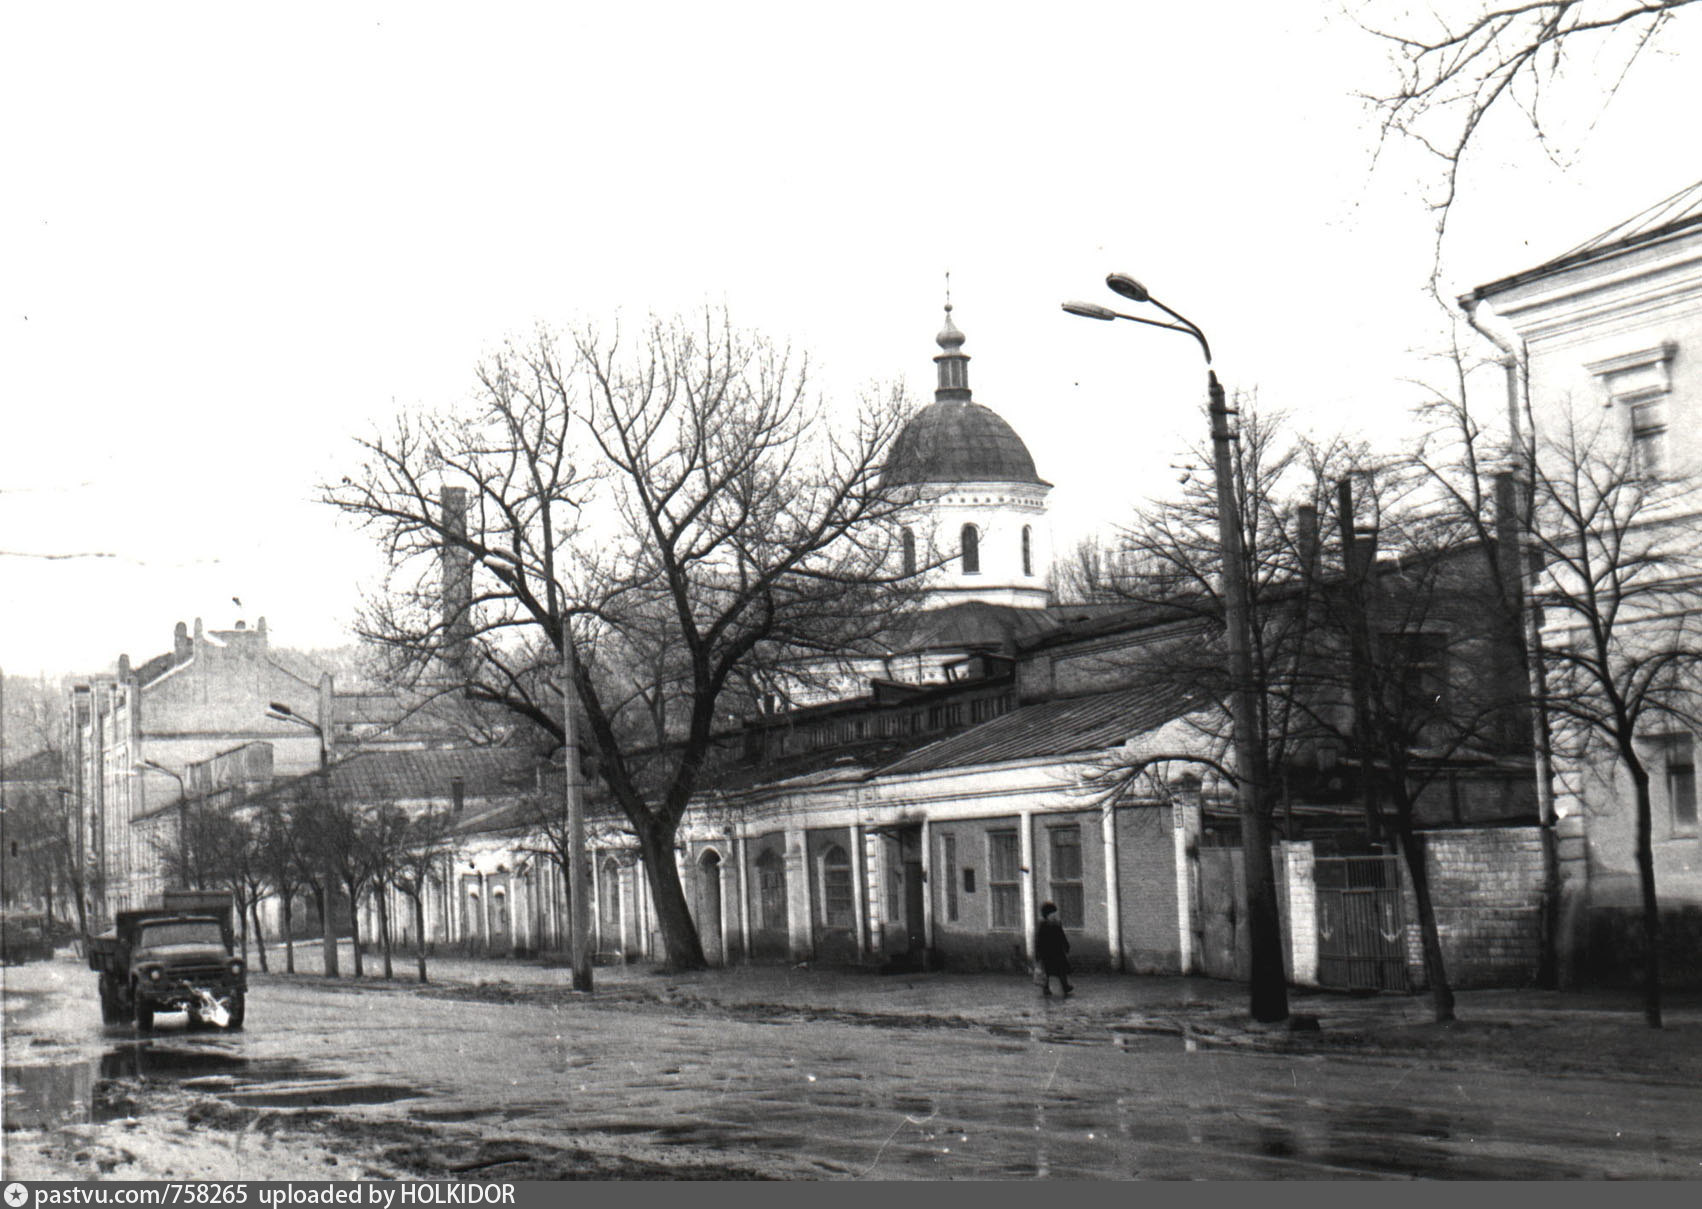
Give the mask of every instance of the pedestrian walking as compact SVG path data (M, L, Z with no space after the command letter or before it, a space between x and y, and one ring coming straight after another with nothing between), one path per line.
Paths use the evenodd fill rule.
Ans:
M1062 925L1057 918L1057 907L1049 901L1042 904L1040 911L1041 917L1036 931L1035 946L1037 966L1036 979L1044 996L1050 997L1052 993L1050 983L1053 976L1059 979L1063 995L1068 996L1074 989L1069 980L1070 967L1067 956L1070 946Z

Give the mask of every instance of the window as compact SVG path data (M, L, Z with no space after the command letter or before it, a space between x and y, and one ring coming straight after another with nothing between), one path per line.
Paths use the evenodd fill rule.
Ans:
M756 863L759 914L762 927L767 930L786 930L788 921L784 868L781 856L770 848L757 857Z
M1586 369L1600 381L1605 404L1624 413L1635 468L1640 473L1652 476L1660 473L1665 459L1665 441L1668 424L1667 401L1671 390L1670 364L1676 352L1676 345L1669 342L1587 365Z
M1698 819L1694 759L1694 742L1690 735L1663 736L1666 787L1674 834L1687 835L1696 833Z
M1049 828L1049 898L1058 907L1059 921L1066 927L1082 927L1084 920L1081 837L1079 824Z
M979 549L979 534L974 525L967 524L962 527L960 536L961 560L962 571L966 574L978 574L980 570Z
M1017 833L1014 829L988 832L989 862L988 886L991 899L991 928L1004 930L1021 930L1020 846Z
M1030 526L1024 525L1021 534L1021 550L1022 572L1024 576L1033 576L1032 561L1032 531Z
M956 922L959 917L959 905L957 875L957 847L955 833L942 835L941 846L941 861L945 894L945 904L946 918L948 922Z
M1399 697L1386 703L1396 720L1410 730L1436 719L1447 711L1446 659L1448 638L1444 633L1407 633L1380 635L1390 687Z
M1666 395L1661 395L1626 401L1632 441L1633 464L1638 474L1652 477L1661 473L1666 430Z
M903 575L910 576L916 574L917 567L916 556L916 543L914 533L907 527L902 530L901 538L902 544Z
M844 848L836 844L826 849L821 856L822 911L824 925L831 927L851 927L853 923L853 891L850 861Z

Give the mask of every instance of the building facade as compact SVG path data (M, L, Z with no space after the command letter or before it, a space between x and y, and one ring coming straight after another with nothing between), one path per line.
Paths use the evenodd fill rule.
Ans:
M1630 450L1629 465L1655 478L1696 483L1702 466L1702 292L1702 184L1697 184L1535 268L1480 286L1460 303L1509 353L1513 420L1528 422L1537 441L1578 427L1599 428L1599 440ZM1586 765L1560 763L1553 783L1565 882L1561 907L1565 957L1575 977L1618 981L1631 979L1639 903L1633 787L1622 762L1603 757ZM1702 835L1699 831L1695 771L1697 737L1693 727L1669 720L1649 725L1638 752L1651 773L1653 860L1667 943L1665 966L1669 981L1702 981ZM1668 528L1668 544L1686 547L1702 521L1702 497L1694 494L1650 521Z

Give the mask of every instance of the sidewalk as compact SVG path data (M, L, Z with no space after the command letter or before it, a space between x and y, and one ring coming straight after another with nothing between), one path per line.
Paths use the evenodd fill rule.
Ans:
M368 954L362 981L353 982L351 946L343 944L339 958L343 976L335 985L320 978L318 942L296 947L297 982L308 985L455 996L488 1001L577 1000L593 1004L647 1003L786 1019L820 1019L894 1027L975 1027L1057 1041L1110 1041L1136 1034L1165 1034L1216 1047L1396 1058L1471 1059L1545 1072L1644 1074L1652 1078L1702 1080L1702 992L1670 991L1664 999L1665 1029L1652 1031L1642 1023L1640 994L1634 991L1458 991L1454 1024L1434 1024L1429 995L1350 995L1291 988L1289 1025L1255 1025L1247 1015L1247 991L1242 984L1197 977L1082 973L1073 997L1041 999L1028 977L1012 972L939 972L886 975L856 968L756 965L671 974L650 965L596 966L591 996L573 993L569 968L533 960L454 957L427 958L429 986L420 986L413 957L395 959L393 983L381 979L382 955ZM272 969L282 968L282 952L272 952Z

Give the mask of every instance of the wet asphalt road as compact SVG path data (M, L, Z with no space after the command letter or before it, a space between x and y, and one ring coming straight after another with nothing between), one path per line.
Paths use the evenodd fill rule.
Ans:
M174 1014L147 1037L100 1024L88 973L66 960L6 972L7 1127L86 1116L98 1081L119 1080L145 1101L148 1088L184 1087L238 1106L279 1110L327 1108L383 1120L470 1124L513 1143L559 1146L589 1139L718 1156L741 1169L820 1178L1435 1178L1702 1177L1702 1096L1695 1088L1626 1079L1438 1069L1432 1061L1295 1056L1193 1048L1179 1038L1087 1032L1063 1044L1008 1031L753 1020L650 1004L509 1005L261 982L251 997L247 1032L188 1031Z

